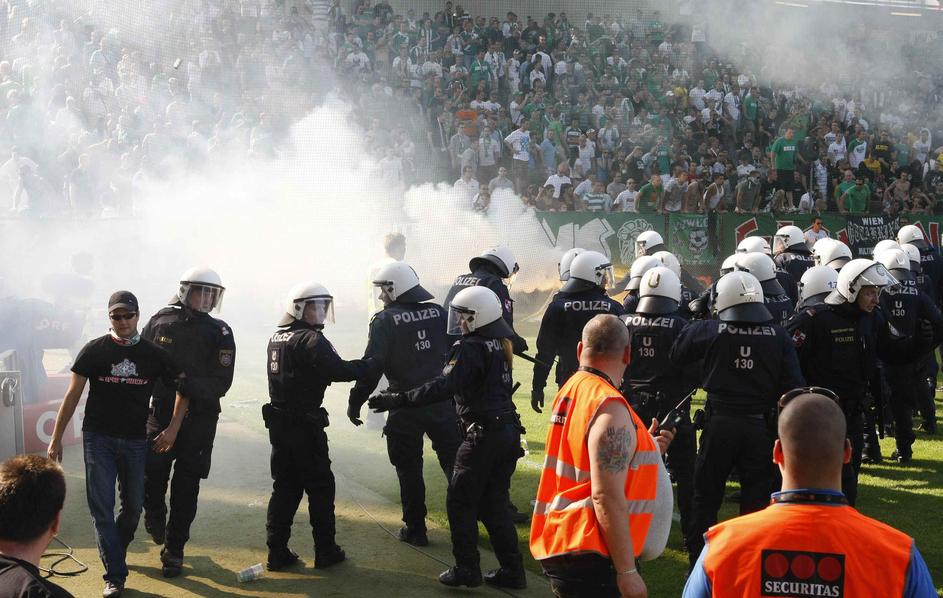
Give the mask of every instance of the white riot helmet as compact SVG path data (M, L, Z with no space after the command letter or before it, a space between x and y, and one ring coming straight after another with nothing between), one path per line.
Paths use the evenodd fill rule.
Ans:
M735 270L736 261L740 254L736 254L731 255L724 259L721 266L720 271L720 275L722 276L731 272Z
M785 291L777 279L775 264L770 256L759 252L752 252L738 255L735 265L735 271L747 272L751 274L760 282L764 295L770 297L785 294Z
M773 244L772 251L774 255L778 255L791 247L800 245L805 247L805 240L803 232L800 228L794 225L789 225L781 227L777 230L773 237Z
M771 255L771 249L769 243L763 237L755 236L745 237L738 245L736 249L737 253L761 252L767 255Z
M184 306L195 311L207 313L220 311L225 290L220 277L214 270L206 267L194 267L183 273L180 279L176 300Z
M679 309L681 298L681 286L680 279L669 267L659 266L649 270L642 276L640 288L640 298L636 309L637 313L654 315L675 313Z
M614 283L614 274L611 262L607 257L597 251L585 251L574 258L570 266L570 278L562 287L560 291L569 293L587 290L597 287L603 290L611 290Z
M507 279L506 285L510 288L513 284L513 280L519 269L519 266L513 254L509 248L502 246L498 246L484 252L480 255L470 260L469 265L470 270L474 271L480 267L483 263L489 263L495 266L500 277Z
M653 256L642 256L635 259L630 269L630 279L625 290L637 290L640 288L642 275L649 270L656 267L662 266L662 262L657 258Z
M813 248L813 255L816 265L824 265L839 270L852 260L852 254L850 249L847 245L840 241L832 239L830 243L821 248L821 251L816 252Z
M418 276L412 267L403 262L391 262L380 269L376 274L372 282L373 286L379 289L378 297L385 305L395 301L410 303L415 303L432 299L433 295L421 286Z
M635 241L635 254L637 258L641 256L649 255L653 254L652 248L662 246L665 244L663 238L658 232L651 230L642 232L638 235Z
M663 265L668 268L680 279L681 273L681 264L677 257L672 253L668 251L659 251L652 256L660 260Z
M449 308L449 320L448 335L466 335L474 332L490 338L505 338L513 335L513 331L503 318L503 311L501 301L495 293L486 287L480 286L466 287L454 296Z
M583 248L572 248L563 254L558 264L560 279L561 282L565 282L569 279L571 266L572 262L576 256L585 251Z
M910 271L916 274L922 272L922 264L919 249L914 245L910 243L904 243L901 247L902 249L907 255L910 262Z
M310 313L311 319L305 322L313 325L322 326L329 322L334 324L333 298L327 288L318 283L309 281L296 284L289 292L286 300L285 313L279 322L278 326L287 326L296 321L304 321L307 305L312 304L316 307Z
M720 320L725 321L758 323L773 320L772 316L764 303L764 295L760 282L752 274L742 271L735 271L721 277L717 282L714 300L714 309Z
M811 305L815 305L823 303L826 296L837 288L838 273L835 269L825 266L813 266L805 271L802 276L799 283L799 307L803 307Z
M885 240L880 241L875 245L873 249L872 254L873 259L878 260L880 259L880 255L885 251L889 249L901 249L901 246L894 240L885 239Z
M825 298L826 303L835 305L855 302L861 289L868 286L883 288L898 283L882 264L873 260L863 259L854 259L847 263L839 272L836 289Z
M897 242L900 244L910 243L915 245L919 249L924 249L927 245L924 235L921 229L914 225L905 225L898 230L897 237Z
M829 247L838 240L829 237L825 237L815 241L811 250L811 252L815 265L825 265L820 262L820 257L827 247Z
M908 256L903 249L887 249L881 253L880 257L875 260L879 262L899 280L907 277L910 271L910 261Z

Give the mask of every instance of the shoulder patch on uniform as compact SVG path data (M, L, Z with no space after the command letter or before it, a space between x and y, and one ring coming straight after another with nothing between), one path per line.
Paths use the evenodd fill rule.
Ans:
M806 339L806 334L799 330L797 330L793 333L792 338L793 344L797 347L801 347L804 343Z
M229 329L227 326L223 325L222 327L221 325L221 332L223 336L227 336L230 334L230 330Z
M232 367L234 360L234 350L225 349L219 351L219 362L221 366L226 367Z
M156 342L160 344L172 344L174 340L170 337L162 335L158 335L154 340Z

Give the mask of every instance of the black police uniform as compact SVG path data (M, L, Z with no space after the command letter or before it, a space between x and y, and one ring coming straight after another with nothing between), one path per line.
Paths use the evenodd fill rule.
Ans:
M475 286L483 286L493 291L498 297L502 305L503 318L512 329L512 335L510 339L514 346L514 352L519 354L528 350L527 342L513 331L513 301L510 297L509 291L498 271L497 266L482 258L473 258L470 263L472 272L457 277L453 283L446 296L443 307L448 310L454 297L463 289Z
M793 299L784 289L779 279L760 282L764 293L764 303L770 313L773 317L773 321L780 326L784 327L795 312L795 307L798 299ZM781 271L776 274L784 274Z
M316 553L315 567L324 566L343 559L343 553L335 543L335 524L334 509L335 483L328 451L328 440L324 429L329 425L328 415L322 404L326 388L334 381L351 381L364 376L370 371L371 363L363 360L345 361L339 357L331 343L321 334L321 327L295 320L277 330L270 339L267 348L267 362L270 403L263 407L263 414L272 447L270 460L273 489L268 505L266 525L270 562L290 560L287 547L293 520L303 494L308 495L308 511Z
M905 461L910 460L915 439L912 427L912 412L918 405L918 398L927 392L926 381L923 377L928 367L929 353L917 361L885 366L885 374L890 391L890 406L894 421L894 430L898 459ZM934 345L943 339L943 316L930 297L919 290L916 278L909 272L896 270L891 273L899 280L899 287L886 289L881 295L880 304L891 325L903 336L910 337L916 335L920 319L930 322L934 330Z
M475 585L479 582L478 520L482 521L489 534L492 546L503 571L523 580L522 556L518 548L517 534L508 509L510 481L521 455L520 436L524 431L512 400L512 378L510 357L504 347L504 339L514 332L500 319L464 336L453 345L442 375L418 388L397 396L397 404L414 407L452 399L463 431L464 439L458 450L447 494L447 511L457 569L447 571L439 579L447 585ZM377 406L372 398L371 407Z
M806 245L803 243L788 247L773 258L777 268L789 274L793 283L797 286L804 272L815 265L811 252Z
M186 371L186 394L189 401L189 408L172 449L165 453L147 452L145 476L145 495L144 504L146 529L157 540L164 536L166 519L166 536L165 551L176 557L182 557L184 546L189 538L190 526L196 514L200 480L208 478L221 400L232 385L235 356L235 345L232 330L226 323L205 313L185 307L178 303L159 310L143 329L142 336L166 349L178 365ZM154 388L151 412L146 425L150 443L171 421L177 389L158 380ZM165 498L170 480L170 512L168 521Z
M670 359L670 352L674 342L689 322L677 312L664 309L665 313L651 313L624 315L622 319L628 328L631 358L623 377L622 390L633 409L647 426L654 417L661 421L684 399L696 390L696 367L685 367L682 371ZM681 422L675 430L675 436L667 452L667 466L677 484L678 504L683 538L690 529L695 457L696 453L695 433L690 417L690 402L681 407ZM655 311L642 304L646 312Z
M717 520L717 514L723 499L726 480L735 466L738 470L741 482L740 514L761 510L767 505L773 479L772 450L775 434L771 421L778 398L786 391L804 384L795 350L784 329L773 322L764 307L754 303L729 308L728 316L748 321L708 320L693 322L681 332L671 351L671 361L684 365L703 358L701 386L707 391L706 416L695 467L691 526L687 537L690 563L695 561L704 545L703 535Z
M421 302L433 297L418 284L378 312L371 321L368 344L363 359L376 358L376 368L359 380L350 393L350 413L358 412L376 387L382 374L389 380L389 392L400 392L416 388L441 374L449 347L446 312L441 306L430 302ZM401 535L401 539L413 541L419 538L425 539L425 487L423 477L423 434L428 435L447 480L451 476L456 452L461 442L454 409L448 403L442 402L419 409L395 409L389 414L384 430L390 462L396 470L399 480L404 522L408 528Z
M798 279L795 279L789 272L782 270L776 270L776 278L782 288L794 307L799 300L798 285Z
M581 339L583 327L594 317L601 314L623 315L622 305L611 299L598 285L572 277L554 297L544 313L536 341L537 354L533 372L533 394L539 396L541 405L543 401L543 390L550 372L550 364L559 356L555 372L555 382L559 388L578 368L579 364L576 354L576 347Z
M929 289L928 293L933 301L939 306L943 300L943 261L937 248L923 241L919 241L915 243L920 252L921 277ZM927 361L925 377L927 381L927 392L917 397L917 404L923 420L922 428L927 432L936 433L937 428L936 417L935 395L937 376L939 369L935 348Z
M857 496L857 482L864 446L864 412L873 408L872 394L878 357L887 365L903 364L918 358L929 349L929 343L906 337L901 337L889 326L885 316L879 308L869 313L860 310L854 303L842 303L838 305L825 304L802 311L789 321L787 330L796 347L802 371L809 384L831 389L840 397L847 424L847 435L852 444L852 461L844 466L842 472L842 491L853 506Z

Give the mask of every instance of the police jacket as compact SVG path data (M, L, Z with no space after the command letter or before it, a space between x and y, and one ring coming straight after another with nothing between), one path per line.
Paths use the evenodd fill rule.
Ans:
M152 317L142 331L142 336L156 343L170 353L176 363L185 373L181 391L189 400L189 412L195 415L220 412L220 400L228 391L232 384L235 356L235 345L232 330L226 323L205 313L189 309L178 304L164 307ZM158 380L153 391L153 403L155 415L162 423L170 421L177 389Z
M777 268L788 273L792 279L794 284L798 284L806 270L815 265L814 260L809 249L803 245L788 248L780 254L776 255L773 259Z
M935 247L925 243L925 246L919 249L920 253L922 273L930 279L931 297L935 302L939 302L943 296L941 289L943 286L943 260Z
M774 407L779 397L788 390L805 385L795 349L782 327L772 322L763 323L729 322L718 320L703 320L690 323L681 333L672 348L670 357L676 364L685 365L703 358L701 387L707 391L710 403L717 414L750 415L764 414Z
M910 273L903 275L895 270L893 274L901 284L896 287L885 289L880 295L880 305L889 322L903 336L914 336L917 332L919 320L928 320L934 328L934 344L938 344L943 338L943 316L933 302L931 298L919 289L916 278Z
M783 328L795 312L795 308L796 302L791 299L788 295L778 295L764 296L764 303L772 316L774 322Z
M362 406L376 386L382 374L388 378L390 391L395 392L405 391L416 387L440 375L449 349L449 340L446 334L447 318L445 310L437 304L430 302L393 302L375 314L370 323L368 341L363 359L375 358L374 368L357 382L350 394L350 403L358 407Z
M635 313L640 299L639 292L636 290L627 293L623 301L623 314L633 314Z
M484 286L495 292L501 302L503 318L513 330L513 301L510 297L508 288L501 277L495 274L488 266L484 265L467 274L461 275L456 278L446 296L443 306L447 311L454 297L463 289L474 286ZM526 351L526 342L516 332L511 338L516 353ZM452 336L453 340L458 337Z
M869 313L860 310L855 304L845 303L838 305L823 304L798 313L787 325L787 331L795 344L803 374L809 384L826 387L836 392L847 407L859 405L868 392L878 358L888 364L902 364L917 359L930 348L928 344L898 334L879 308Z
M799 298L798 289L798 279L794 278L788 271L780 270L776 270L776 276L777 280L785 291L794 306L798 302Z
M534 364L533 388L544 388L554 358L559 356L555 374L556 385L561 386L579 367L575 349L581 338L583 328L588 321L597 315L604 314L621 315L624 311L619 303L609 298L601 288L596 286L591 289L577 292L558 292L554 297L544 313L536 341L536 359L548 365Z
M509 357L506 353L501 339L486 337L473 333L463 337L454 343L449 354L446 365L440 376L418 388L405 393L405 402L413 407L446 400L454 399L457 414L462 417L491 416L515 410L512 400L512 378Z
M278 329L269 340L267 351L267 364L270 402L276 408L299 414L310 413L321 407L326 389L332 382L351 381L364 376L370 371L373 363L363 360L344 361L336 352L333 346L322 334L319 327L312 326L302 321L297 321Z
M630 362L623 377L623 389L625 396L631 400L633 392L642 391L652 393L663 393L667 401L674 405L697 387L698 381L692 378L693 367L678 368L670 359L670 352L675 341L689 321L677 313L661 315L629 314L622 317L629 331Z

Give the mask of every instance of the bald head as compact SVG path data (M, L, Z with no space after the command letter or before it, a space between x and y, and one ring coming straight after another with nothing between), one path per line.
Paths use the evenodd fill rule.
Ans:
M831 487L825 483L839 476L845 459L846 445L846 423L844 414L837 403L823 395L810 393L797 396L786 405L779 417L778 424L779 442L782 449L784 478L788 474L798 486L824 488Z
M615 315L598 315L591 319L584 327L581 340L584 354L588 357L598 359L620 359L629 341L629 336L627 328L623 322Z

